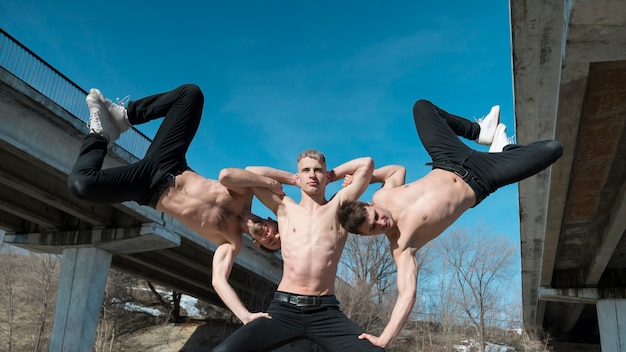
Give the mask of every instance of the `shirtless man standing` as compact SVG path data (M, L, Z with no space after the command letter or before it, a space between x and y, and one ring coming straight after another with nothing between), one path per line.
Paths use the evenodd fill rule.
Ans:
M327 173L325 156L317 150L306 150L298 158L298 169L296 174L265 167L247 167L252 171L277 180L284 184L300 186L302 200L298 203L288 197L262 189L255 190L256 196L277 215L282 246L281 251L284 262L283 278L267 311L272 319L258 319L240 328L213 350L215 352L230 351L268 351L300 338L306 338L315 342L329 351L383 351L366 340L358 340L358 336L364 332L358 325L347 318L339 309L339 303L334 295L334 286L338 263L349 233L340 227L336 217L339 206L346 201L358 199L369 184L374 165L369 156L348 161ZM352 183L336 193L329 201L325 198L326 184L342 178L346 175L352 175Z
M261 312L252 313L245 308L228 281L234 260L242 247L242 233L249 233L257 243L271 249L280 248L280 242L276 223L270 219L265 220L251 213L253 195L252 186L260 187L271 193L283 194L281 184L273 179L239 169L224 169L220 172L219 181L204 178L187 167L186 153L199 125L205 98L197 85L188 84L167 92L146 97L136 101L130 101L126 107L117 104L104 97L98 89L92 89L86 98L90 114L90 133L84 138L78 158L68 178L69 189L77 198L96 203L118 203L130 200L149 206L170 215L200 235L217 245L212 262L212 285L227 307L245 324L260 317L268 317L267 313ZM133 125L144 123L165 116L144 158L131 165L106 169L102 169L108 146ZM225 187L221 182L229 183L230 187Z
M499 123L499 110L496 106L482 122L476 123L448 113L425 100L418 100L413 107L414 120L419 137L432 159L433 170L422 178L404 186L405 170L403 166L391 165L374 170L370 183L383 182L382 188L374 193L371 204L356 201L344 202L340 208L338 217L342 227L355 234L372 235L384 233L389 240L391 253L397 268L397 282L399 294L388 323L379 337L364 333L360 337L384 348L390 345L404 326L415 301L418 269L415 255L418 249L438 236L467 210L477 205L491 193L504 186L529 177L550 166L562 155L562 147L559 142L552 140L541 141L522 146L509 144L504 125ZM457 135L490 146L490 153L475 151L464 144Z

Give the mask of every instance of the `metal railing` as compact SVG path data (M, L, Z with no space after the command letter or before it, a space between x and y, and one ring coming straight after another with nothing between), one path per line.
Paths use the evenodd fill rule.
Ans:
M87 91L77 85L72 81L6 32L0 28L0 66L60 106L76 118L88 125L89 112L85 102ZM137 158L143 157L151 142L150 138L134 128L121 135L116 144Z

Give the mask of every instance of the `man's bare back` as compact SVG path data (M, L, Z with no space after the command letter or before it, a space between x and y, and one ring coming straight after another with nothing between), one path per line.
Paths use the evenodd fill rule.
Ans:
M398 244L400 248L410 247L418 249L431 240L438 236L467 210L475 204L476 199L474 191L455 173L439 169L434 169L425 176L411 183L399 187L389 188L382 188L374 193L372 200L375 205L388 209L394 217L397 228L401 235L398 239Z
M226 188L218 181L205 178L192 171L188 170L177 176L170 186L164 191L157 204L157 209L171 215L194 231L210 241L218 245L228 242L238 247L242 240L242 234L245 230L244 215L249 214L252 201L252 192L249 188L246 194L240 194Z

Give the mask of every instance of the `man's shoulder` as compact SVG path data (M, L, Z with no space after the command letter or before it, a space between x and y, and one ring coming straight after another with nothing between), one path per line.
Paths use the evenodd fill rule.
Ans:
M372 202L376 204L381 205L384 203L390 202L393 203L394 198L395 197L391 196L392 191L397 190L398 186L393 188L382 188L375 191L372 196Z
M194 171L190 169L186 170L175 177L178 179L181 179L187 183L219 183L219 181L205 177Z
M354 201L358 200L358 197L349 196L350 193L345 191L347 190L343 189L338 190L334 195L333 194L326 204L329 207L333 207L333 206L337 207L341 204L348 201Z

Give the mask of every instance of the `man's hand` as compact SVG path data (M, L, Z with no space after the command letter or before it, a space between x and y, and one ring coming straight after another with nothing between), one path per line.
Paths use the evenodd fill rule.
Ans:
M351 184L353 180L353 176L352 174L349 174L345 175L343 180L342 187L344 187L344 188Z
M360 339L366 339L371 343L376 346L383 348L387 348L386 344L382 344L378 336L370 335L372 334L363 333L357 337Z
M326 184L332 183L333 182L337 180L337 177L335 172L334 169L330 169L332 170L327 171L327 180Z
M254 313L251 313L242 321L244 325L256 319L263 318L272 319L270 315L268 313L264 312L258 312Z
M279 181L272 179L270 182L270 183L267 188L273 193L280 196L286 195L285 194L283 190L283 186Z

